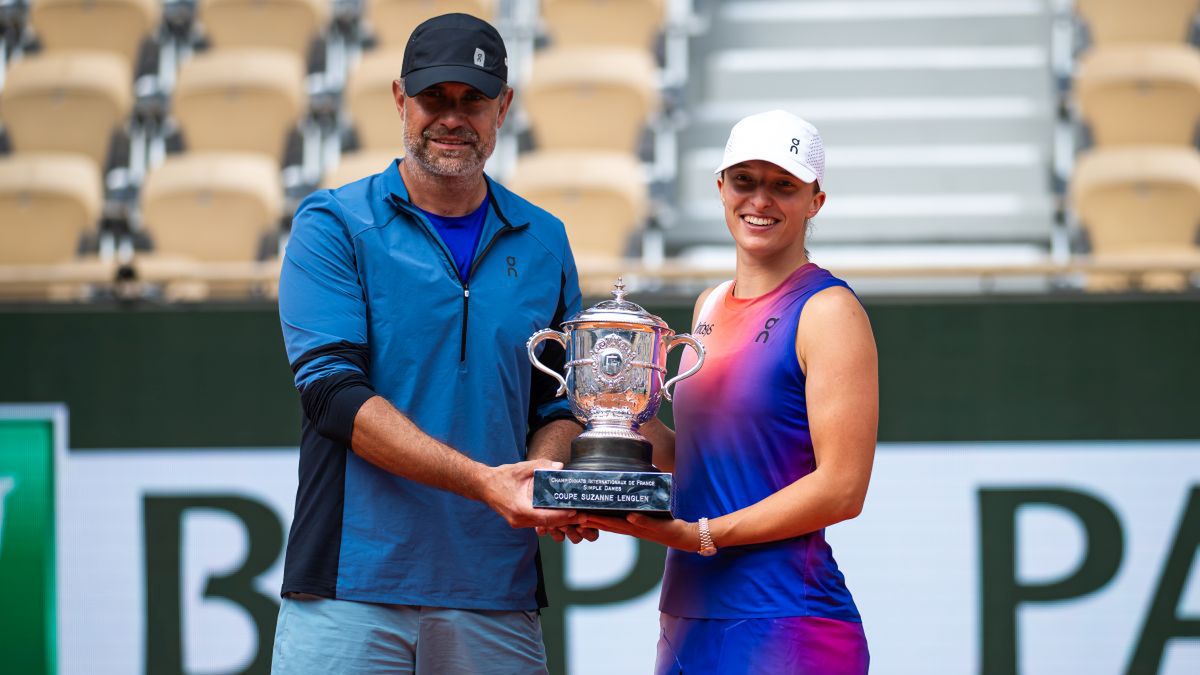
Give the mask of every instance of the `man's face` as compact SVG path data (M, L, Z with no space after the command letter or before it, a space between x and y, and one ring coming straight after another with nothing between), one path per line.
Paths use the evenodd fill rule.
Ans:
M446 82L431 86L414 96L407 96L397 80L393 85L393 93L404 124L404 141L407 158L414 160L422 169L434 175L456 177L482 173L484 165L495 148L497 131L505 119L512 97L512 89L507 89L495 99L490 99L469 84Z

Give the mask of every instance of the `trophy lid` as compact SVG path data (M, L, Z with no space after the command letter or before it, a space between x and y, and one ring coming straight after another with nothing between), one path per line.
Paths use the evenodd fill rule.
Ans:
M601 301L592 307L584 310L564 324L595 323L630 324L647 326L669 330L668 324L661 318L648 312L640 306L625 299L625 289L622 278L618 277L612 292L613 299Z

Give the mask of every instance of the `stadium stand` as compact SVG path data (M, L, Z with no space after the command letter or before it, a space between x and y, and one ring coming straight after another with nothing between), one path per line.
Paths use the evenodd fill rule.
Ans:
M1080 0L1075 7L1089 39L1076 67L1074 79L1075 113L1083 131L1083 147L1069 181L1070 217L1086 244L1079 252L1093 261L1116 261L1149 257L1162 260L1200 258L1200 154L1196 149L1196 131L1200 116L1200 52L1182 40L1190 36L1198 3L1161 0L1139 7L1125 3ZM1086 276L1086 288L1097 291L1125 291L1134 286L1151 291L1180 291L1190 286L1189 274L1178 271L1161 271L1144 274L1092 273Z
M1194 288L1187 263L1170 263L1161 274L1092 274L1110 261L1184 260L1197 254L1195 228L1188 234L1200 97L1200 54L1192 44L1197 0L984 0L930 3L803 0L35 0L4 4L0 19L0 215L5 239L39 233L2 249L0 294L22 290L31 297L84 297L85 264L124 262L150 290L174 298L224 297L262 291L294 208L311 189L340 185L380 170L403 152L401 127L390 92L410 29L432 14L461 10L493 19L508 43L515 102L487 171L564 219L582 265L654 268L668 254L662 278L695 278L732 267L731 249L711 174L730 126L744 115L773 108L791 109L820 127L828 149L827 187L830 197L809 240L815 261L838 270L989 268L1011 271L989 281L989 290L1043 292L1083 285L1089 290ZM854 280L863 292L978 292L980 279L952 280L943 273L934 283ZM32 287L19 267L66 266ZM254 271L238 283L237 264Z
M513 184L546 201L544 205L563 219L577 257L582 260L612 261L626 256L640 241L647 241L647 217L663 208L651 208L652 180L674 180L672 155L666 172L656 165L675 150L663 137L674 135L662 106L662 85L666 79L654 51L654 39L664 27L664 5L661 1L627 0L604 2L562 0L543 2L542 16L550 45L534 55L520 101L529 124L534 148L518 158L513 171Z
M111 142L125 125L132 98L128 65L120 55L109 52L64 50L30 55L14 63L6 74L4 91L0 93L0 115L12 154L0 159L0 256L0 265L8 266L7 275L1 273L0 297L17 297L74 299L87 295L87 287L75 282L107 280L116 268L111 255L100 256L100 226L104 195L102 172L110 163ZM41 280L30 280L27 275L42 270Z
M271 244L278 232L284 197L280 169L289 133L294 130L305 108L304 71L299 56L281 49L231 48L198 54L182 66L172 102L172 114L178 124L187 152L168 156L162 164L150 170L140 196L141 230L151 239L152 251L137 254L132 264L138 278L150 282L167 280L199 262L252 262L277 255L277 243ZM246 284L184 284L174 289L168 282L165 293L191 299L246 293Z
M731 268L732 252L712 172L732 124L748 114L782 107L811 121L821 130L827 149L827 204L815 221L809 247L816 262L833 267L1041 264L1048 261L1054 247L1056 198L1051 179L1055 99L1049 45L1052 12L1044 1L912 3L745 0L713 2L703 20L711 29L693 39L687 92L689 122L679 137L678 222L665 232L667 252L686 264ZM1000 289L1040 291L1044 282L1000 281ZM924 286L949 291L979 286L934 284ZM882 291L881 285L865 280L857 288Z

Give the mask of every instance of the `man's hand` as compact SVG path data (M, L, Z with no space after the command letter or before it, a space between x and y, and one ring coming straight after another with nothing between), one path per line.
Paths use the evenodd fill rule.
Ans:
M536 509L532 506L533 496L533 476L535 469L557 470L564 465L560 462L539 459L498 466L487 470L484 502L503 517L514 528L534 527L543 528L556 528L579 523L582 517L574 510Z

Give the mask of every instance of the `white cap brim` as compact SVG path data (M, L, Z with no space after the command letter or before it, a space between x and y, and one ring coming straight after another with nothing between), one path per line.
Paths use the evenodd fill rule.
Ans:
M773 153L759 153L725 154L719 167L713 173L718 174L730 167L740 163L757 160L769 162L786 171L805 183L814 183L817 179L817 174L797 156L787 152Z

